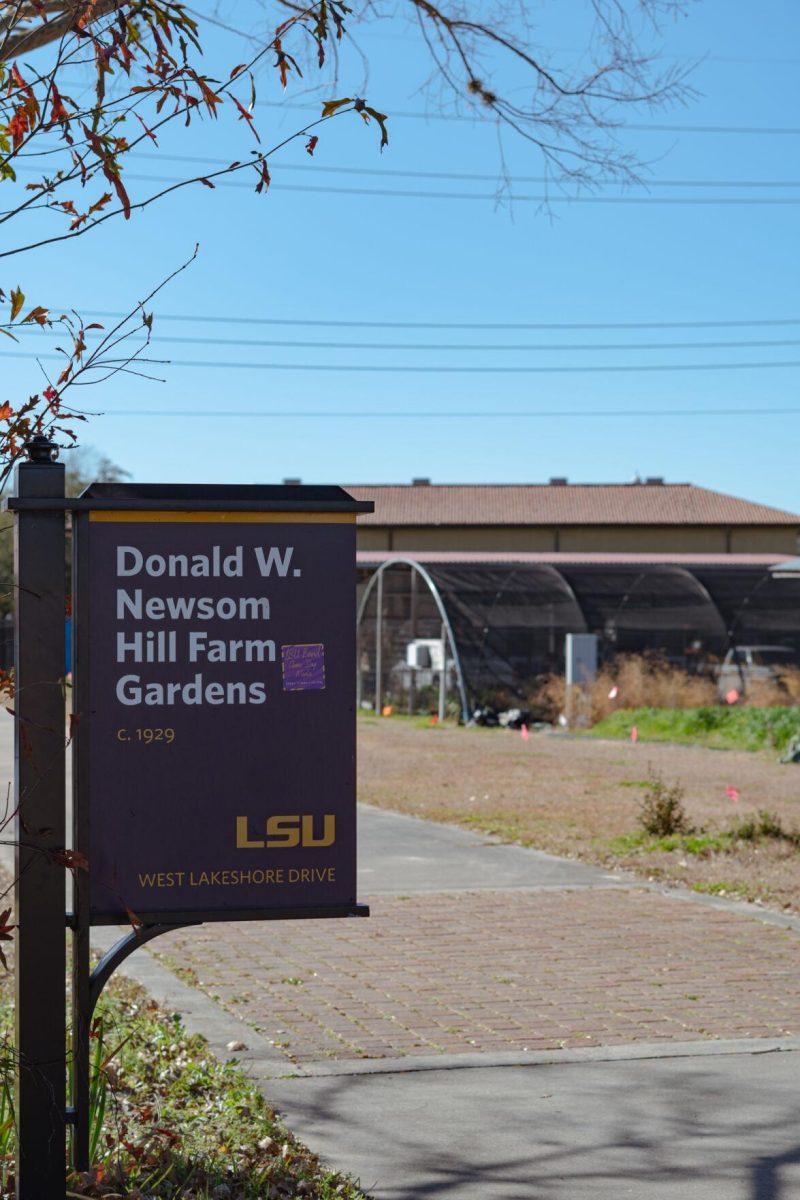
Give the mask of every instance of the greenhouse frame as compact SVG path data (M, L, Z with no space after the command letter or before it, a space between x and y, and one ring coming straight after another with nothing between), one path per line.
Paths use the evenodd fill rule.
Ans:
M358 681L360 705L380 710L387 704L412 712L435 708L446 694L448 712L465 720L490 692L523 699L536 677L563 671L565 634L596 633L603 662L621 654L654 654L688 670L702 670L722 658L732 645L786 645L800 659L800 574L785 570L790 556L770 554L501 553L459 552L400 553L364 551L359 552Z

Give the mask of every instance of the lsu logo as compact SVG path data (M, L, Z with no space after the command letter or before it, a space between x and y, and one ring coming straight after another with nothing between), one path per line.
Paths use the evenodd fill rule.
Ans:
M265 837L251 837L248 816L237 816L236 821L236 849L264 849L325 848L335 844L335 814L325 814L321 819L321 830L319 826L320 818L309 815L275 815L267 818L265 825Z

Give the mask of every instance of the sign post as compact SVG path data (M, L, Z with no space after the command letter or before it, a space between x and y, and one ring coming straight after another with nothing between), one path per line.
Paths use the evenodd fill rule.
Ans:
M567 633L565 641L565 653L566 715L568 727L587 723L586 703L588 699L589 689L597 677L598 637L594 634L577 634ZM576 714L575 707L576 694L581 699L580 711Z
M17 494L21 499L55 508L20 512L15 521L15 796L14 800L15 902L18 933L15 972L16 1006L16 1109L18 1144L15 1188L18 1200L63 1200L65 1173L66 1026L64 1009L66 958L65 903L65 870L58 858L65 846L65 583L64 466L53 462L54 447L42 437L28 444L30 460L17 467Z

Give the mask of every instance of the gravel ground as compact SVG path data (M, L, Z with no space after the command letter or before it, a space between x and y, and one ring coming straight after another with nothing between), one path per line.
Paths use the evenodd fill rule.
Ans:
M782 765L767 755L656 743L589 740L550 732L532 733L526 742L520 734L506 730L427 726L411 720L362 717L359 721L359 797L363 802L443 822L455 823L561 855L633 870L644 876L684 884L698 890L761 901L772 907L800 911L800 850L790 842L767 838L754 843L738 842L727 852L688 853L685 846L671 851L621 846L614 840L639 831L639 807L652 772L659 773L667 785L680 784L691 825L709 832L725 831L761 809L775 813L785 830L800 830L800 765Z

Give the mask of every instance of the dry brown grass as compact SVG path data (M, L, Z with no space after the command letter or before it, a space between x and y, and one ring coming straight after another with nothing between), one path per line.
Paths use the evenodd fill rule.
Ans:
M650 774L656 771L669 786L681 786L690 826L720 832L762 809L774 812L788 831L800 828L800 766L780 764L762 754L653 743L608 742L553 733L533 734L527 742L511 731L462 728L421 728L409 720L364 718L359 723L359 797L365 802L435 820L458 824L557 854L629 869L650 877L800 910L800 853L788 843L770 839L752 843L738 842L726 853L691 854L678 847L672 852L617 842L640 830L639 809ZM730 799L725 789L736 788L739 802Z
M717 705L718 701L716 681L708 676L691 674L660 659L641 655L619 656L614 662L601 668L595 681L582 695L575 698L573 717L579 723L594 724L621 708L635 708L646 707L684 709ZM791 667L782 670L777 680L754 680L748 687L744 704L759 707L765 707L800 704L800 669ZM544 678L531 693L528 702L531 709L546 720L555 721L566 709L566 689L563 675L552 675Z
M777 705L800 705L800 669L795 667L782 668L775 681L766 681L756 680L749 684L745 701L747 705L758 707L769 707Z

